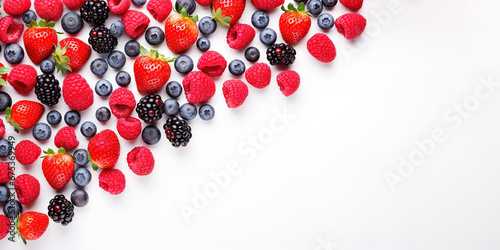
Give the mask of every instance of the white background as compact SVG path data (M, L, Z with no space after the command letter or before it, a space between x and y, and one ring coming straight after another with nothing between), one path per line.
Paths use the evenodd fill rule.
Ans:
M74 221L66 227L52 222L41 239L27 243L30 249L82 249L112 247L118 249L156 248L173 249L285 249L289 250L344 249L499 249L499 198L500 98L500 86L481 87L480 78L500 82L500 37L498 33L498 1L366 0L361 12L368 20L368 27L363 36L350 43L334 30L327 33L337 47L338 57L332 64L321 64L306 52L306 39L319 31L314 17L310 34L296 46L297 59L291 68L301 75L301 87L288 99L281 94L275 80L279 70L274 67L272 84L261 91L249 86L249 97L242 106L233 110L226 107L222 93L222 82L233 77L227 71L216 81L217 91L210 103L216 108L216 117L210 123L197 118L191 122L193 137L187 148L174 149L164 137L151 148L156 158L155 170L149 176L141 177L132 173L126 163L126 155L134 146L145 145L140 138L132 142L121 139L122 153L117 165L126 175L128 185L122 194L113 197L98 187L98 173L94 172L92 182L85 188L91 197L87 207L76 208ZM39 160L31 166L17 165L16 174L29 173L37 177L41 184L41 196L24 210L46 212L48 201L58 192L69 196L76 186L72 182L60 192L52 190L44 179ZM228 184L213 190L204 207L194 205L195 193L216 184L210 175L224 170L230 162L239 163L240 173L231 176ZM243 51L230 50L225 41L226 27L219 26L215 34L211 35L212 48L223 54L228 61L237 58L244 60ZM97 122L94 115L96 108L107 104L107 99L95 96L95 105L83 113L82 121L93 120L100 129L116 127L116 117L104 124ZM441 140L425 155L415 142L430 141L435 130L443 133ZM277 131L269 135L270 122L280 118L275 112L286 112L293 117ZM94 52L82 73L92 87L98 79L89 72L90 61L101 56ZM0 249L27 248L19 241L12 243L5 239L0 242ZM406 159L415 156L418 167L402 169L400 158ZM16 140L33 139L29 130L17 135L8 127L6 136L14 135ZM192 206L198 213L187 218L178 210L182 206ZM340 4L328 11L336 18L349 11ZM277 31L280 10L270 11L272 27ZM464 118L453 111L454 106L465 104L469 109ZM255 8L249 3L241 22L248 23ZM260 61L265 62L265 48L256 38L251 44L262 52ZM21 98L36 99L35 94L19 98L10 86L2 89L12 94L15 101ZM201 54L194 46L186 52L196 61ZM198 6L196 12L201 17L209 14L208 8ZM78 128L79 147L86 147L88 140L81 135ZM114 84L115 70L110 68L105 77ZM86 23L79 37L86 41L89 27ZM167 56L174 56L163 43L158 49ZM117 49L121 50L128 39L126 33L119 41ZM68 109L62 100L56 108L64 114ZM391 185L386 178L389 173L400 179ZM171 80L182 81L182 76L173 70ZM241 146L246 150L253 150L255 158L237 149ZM133 60L129 60L124 68L132 72ZM260 149L248 145L255 137ZM53 136L42 148L53 147ZM128 88L140 98L133 83ZM151 25L164 26L151 18ZM108 27L116 17L112 16L106 23ZM148 47L142 36L140 42ZM23 63L31 63L26 56ZM178 102L185 103L182 95Z

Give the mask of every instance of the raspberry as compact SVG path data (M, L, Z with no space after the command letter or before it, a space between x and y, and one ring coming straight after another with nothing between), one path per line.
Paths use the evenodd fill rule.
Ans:
M131 91L123 87L117 89L110 95L109 102L109 106L113 115L119 119L121 118L128 117L133 112L136 105L135 97Z
M99 180L99 186L104 190L108 192L113 195L116 195L121 193L125 188L126 182L125 175L118 169L105 169L100 173L98 178Z
M0 119L0 138L2 138L5 134L5 126L2 119Z
M277 75L277 82L280 89L283 94L288 97L289 96L295 92L298 88L300 84L300 78L299 74L292 70L287 70L282 72Z
M38 15L41 19L45 19L48 22L52 21L56 21L60 19L63 13L63 4L62 0L34 0L34 4L35 10Z
M0 240L1 240L6 237L10 230L10 223L11 223L10 219L6 216L2 214L1 216L0 214Z
M87 1L85 0L63 0L63 4L65 5L70 9L74 10L78 9L83 6L83 4Z
M226 68L227 64L227 62L223 56L217 52L213 51L207 51L199 58L197 66L199 70L200 70L206 74L211 77L217 77L222 75Z
M14 173L14 172L9 163L5 162L0 162L0 184L5 184L9 182L11 176L12 177Z
M209 6L212 4L213 0L195 0L197 4L198 3L200 6L206 6L204 7Z
M267 10L278 7L284 4L285 1L283 0L251 0L251 3L257 8L263 10Z
M61 128L56 134L54 139L54 143L57 148L63 147L64 149L69 150L75 149L79 144L79 142L76 136L75 132L75 128L70 126L68 126Z
M24 25L10 16L7 16L0 19L0 41L1 41L8 44L17 42L21 35L24 29Z
M363 0L340 0L340 3L350 10L353 11L357 11L361 8L363 4Z
M17 193L17 196L20 203L24 205L29 204L30 204L35 201L38 197L40 193L40 184L38 180L34 177L31 175L27 174L24 174L17 176L14 181L15 192Z
M133 140L137 138L141 133L142 129L140 120L134 117L127 117L125 118L120 118L117 123L117 131L119 135L123 138L127 140Z
M349 13L341 16L335 20L335 25L337 29L338 32L343 35L346 39L351 40L356 38L359 37L364 30L366 26L366 20L362 15L354 13Z
M336 57L336 49L333 43L328 36L322 33L317 33L310 38L307 42L307 49L311 55L319 61L324 63L328 63L333 61Z
M131 0L107 0L107 4L111 12L116 13L114 14L120 15L124 13L130 8L131 4Z
M155 164L155 160L153 155L151 151L147 148L143 146L139 146L141 147L136 147L130 151L127 155L127 161L128 165L133 172L138 175L146 175L150 174L153 170Z
M224 97L225 97L227 105L230 108L236 108L242 104L245 100L248 95L248 88L246 84L242 81L240 80L228 80L223 83L223 89L222 87Z
M36 70L33 66L25 64L19 64L10 71L8 75L7 80L12 86L16 91L22 94L26 94L30 93L36 84L36 80L37 74Z
M245 47L251 43L255 36L255 30L249 25L248 24L236 23L229 28L226 38L228 44L230 48L235 49L240 49Z
M269 66L265 63L256 63L248 69L245 73L245 78L248 83L255 87L260 89L265 87L269 85L271 81L271 70Z
M2 7L4 11L8 14L12 16L15 16L23 14L26 11L30 9L31 5L31 0L5 0Z
M66 76L63 82L62 91L63 97L65 102L72 110L81 111L85 110L90 107L93 103L94 99L93 95L93 91L90 87L86 80L81 75L72 73Z
M192 71L186 75L182 82L184 89L185 95L188 102L194 104L207 101L215 94L216 87L214 82L209 76L204 73L200 71Z
M15 148L15 157L20 164L25 165L30 165L36 161L42 152L41 148L36 144L31 141L27 140L23 140L18 143Z
M149 11L153 18L159 22L163 22L169 15L172 10L172 4L171 0L150 0L147 4L146 8Z
M133 39L135 39L141 36L146 30L150 22L150 19L143 13L139 11L135 10L128 10L122 17L122 21L125 27L125 32Z

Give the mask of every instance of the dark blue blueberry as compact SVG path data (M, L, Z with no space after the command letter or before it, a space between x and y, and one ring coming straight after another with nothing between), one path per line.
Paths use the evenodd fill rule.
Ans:
M0 184L0 203L3 203L7 201L8 199L9 201L10 194L10 190L6 185L2 184Z
M252 14L251 21L254 27L260 29L266 28L269 23L269 15L265 12L261 10L258 10Z
M107 59L109 66L116 69L120 69L121 68L125 65L126 61L126 57L124 53L120 51L114 50L116 51L113 51L109 54Z
M258 49L254 47L248 47L245 51L245 58L250 62L256 62L260 57L260 53Z
M106 97L110 95L112 93L113 89L112 85L108 80L104 79L99 79L95 86L95 90L96 94L102 97Z
M201 51L206 51L210 49L211 44L209 39L205 37L200 37L199 39L198 37L196 44L197 48Z
M80 130L83 136L88 137L93 137L97 132L97 128L95 124L93 122L89 121L86 121L81 125Z
M209 35L215 32L217 25L216 21L209 16L205 16L199 21L198 26L200 33L202 33L204 35Z
M201 119L206 120L212 120L215 115L215 111L213 107L209 104L203 104L199 109L199 115Z
M88 193L83 189L75 189L71 194L70 199L74 206L79 207L83 207L88 203L89 199Z
M105 122L109 120L111 116L111 112L110 111L107 107L104 106L99 108L96 111L96 119L101 122Z
M179 8L181 4L186 10L189 15L193 14L196 8L196 4L194 0L177 0L175 3L175 10L179 11L180 14L180 12Z
M137 6L141 6L145 4L147 1L148 0L132 0L132 3Z
M302 3L306 4L308 1L309 0L293 0L298 3Z
M9 148L12 146L11 145L8 140L2 138L1 140L0 138L0 157L6 157L9 155L9 151L13 148Z
M259 38L262 43L269 46L274 44L275 43L277 39L277 35L275 31L273 29L269 28L264 28L260 33Z
M180 83L176 81L170 81L166 86L166 92L170 97L175 98L179 97L182 93L182 87Z
M4 53L4 57L7 62L11 64L18 64L23 60L24 56L24 51L22 47L19 44L15 43L11 43L6 46L3 53Z
M97 76L102 76L107 72L108 68L107 61L101 58L97 58L91 62L90 68L92 73Z
M28 10L24 12L22 16L22 19L25 24L31 24L31 20L35 21L37 20L37 16L35 12L32 10Z
M40 64L40 68L42 72L46 74L50 74L54 72L55 68L55 62L49 59L44 59Z
M51 136L51 129L48 124L44 123L38 123L33 127L32 132L33 136L36 140L40 141L44 141L48 140Z
M179 112L179 103L174 99L167 99L166 101L165 99L163 106L163 110L166 115L173 116L177 115Z
M11 107L12 103L12 99L8 93L1 91L0 92L0 112L4 112L5 111L7 107Z
M308 9L310 14L315 15L319 15L323 10L323 4L321 0L310 0L307 4L307 9Z
M90 182L92 178L92 176L90 172L87 168L81 167L75 170L72 177L73 182L79 187L83 187L87 186Z
M17 218L18 214L21 214L23 210L22 206L18 200L11 199L6 202L5 203L3 207L3 211L5 215L6 216L11 219Z
M47 114L46 118L47 122L52 125L57 125L61 122L62 118L62 116L59 111L55 110L52 110Z
M67 125L70 126L76 126L80 123L81 117L78 111L71 110L67 112L66 112L64 116L64 120Z
M110 26L110 31L111 35L112 35L117 38L121 37L123 35L124 31L125 28L123 22L119 20L115 20Z
M334 19L332 15L328 13L323 13L318 17L317 22L318 26L322 29L327 30L331 29L334 25Z
M118 85L122 87L125 87L129 85L131 81L131 77L129 73L125 71L119 71L116 75L115 80Z
M142 132L142 138L145 143L149 145L153 145L157 143L158 143L161 138L161 134L159 129L155 126L153 125L149 125L145 127Z
M85 166L89 163L88 154L87 150L83 149L78 149L73 153L74 163L78 165L79 166Z
M176 71L182 74L186 74L192 71L194 67L194 64L192 60L189 56L185 55L180 55L175 59L174 64Z
M140 43L135 40L131 40L127 42L124 47L125 54L130 57L134 57L139 55L140 53Z
M182 118L186 120L191 120L195 118L197 114L197 110L196 106L190 103L184 103L180 108L180 109L179 113Z
M61 26L66 33L72 34L76 34L80 32L83 26L83 23L82 19L79 14L78 14L74 12L66 12L61 19Z
M145 33L145 38L148 44L153 45L158 45L163 43L165 39L165 35L164 31L160 28L156 26L154 26L149 28L148 28Z
M238 59L236 59L232 61L229 63L228 69L229 67L229 72L233 75L238 76L244 73L246 69L244 62Z
M337 4L338 0L322 0L323 5L326 7L333 7Z

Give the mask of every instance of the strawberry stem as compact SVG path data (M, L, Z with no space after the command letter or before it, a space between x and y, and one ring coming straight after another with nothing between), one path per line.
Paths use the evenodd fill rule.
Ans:
M158 50L151 49L148 51L145 47L141 46L140 49L140 51L141 55L146 56L148 56L154 59L159 59L168 62L173 62L176 58L177 57L171 58L166 58L163 54L159 54Z
M12 110L9 106L5 111L5 119L7 123L13 126L17 134L18 132L19 134L19 130L24 129L21 126L14 121L12 119L11 113L12 115Z
M2 75L7 74L10 70L9 68L5 67L0 67L0 75ZM5 86L7 86L7 82L2 78L0 78L0 85Z
M63 75L65 75L67 71L72 71L72 70L68 63L70 62L70 58L68 56L64 56L67 51L67 46L64 46L62 49L59 42L56 47L56 44L53 44L54 49L54 53L51 54L54 56L56 68L57 68L57 72L61 71Z
M227 16L222 16L222 12L221 8L219 8L216 10L215 11L212 7L212 12L213 16L212 19L216 20L218 22L223 25L228 27L230 26L229 22L231 21L231 17Z

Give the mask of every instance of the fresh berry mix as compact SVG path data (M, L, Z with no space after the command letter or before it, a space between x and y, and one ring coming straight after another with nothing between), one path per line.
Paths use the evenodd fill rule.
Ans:
M72 221L74 214L74 206L71 202L66 199L64 195L56 195L54 198L49 201L48 211L48 215L53 221L57 223L61 223L64 227L65 226L72 222Z

